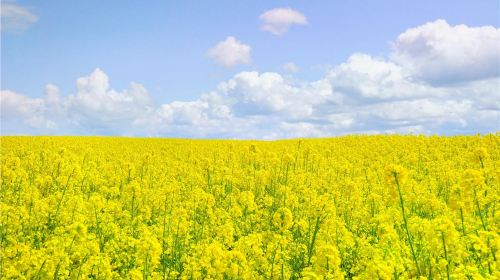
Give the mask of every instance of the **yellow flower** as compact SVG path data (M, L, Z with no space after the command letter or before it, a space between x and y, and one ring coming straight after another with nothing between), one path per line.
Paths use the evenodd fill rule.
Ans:
M249 151L256 154L259 153L259 149L257 148L255 144L251 144L249 147Z
M485 163L484 162L485 160L489 158L489 154L486 148L483 147L479 147L474 150L474 155L477 161Z
M406 180L408 176L408 171L403 167L399 165L393 164L391 164L386 166L385 171L387 181L393 184L400 183L398 184L403 184Z
M294 161L294 157L290 154L288 153L284 155L283 158L283 163L285 164L289 164L293 162Z
M309 139L261 142L251 141L217 141L84 137L1 137L0 192L1 274L6 279L88 279L345 279L423 279L429 275L439 279L499 279L498 254L500 239L497 231L498 219L495 210L499 196L500 134L465 136L348 136L329 139ZM395 201L392 195L399 196L399 204ZM472 157L482 165L471 163Z
M274 214L272 219L273 225L277 228L281 230L285 230L289 229L292 225L293 219L292 213L289 208L282 207L277 210Z
M468 169L464 172L463 179L463 184L468 188L474 188L483 184L484 182L484 178L481 172L477 170L469 169Z
M87 228L84 224L80 223L78 223L73 226L73 230L76 238L77 237L80 240L82 240L86 238L87 234Z

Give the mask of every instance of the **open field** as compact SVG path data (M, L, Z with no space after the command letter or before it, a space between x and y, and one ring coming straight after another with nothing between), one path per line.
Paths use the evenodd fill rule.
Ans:
M416 136L351 136L328 139L285 140L273 142L120 138L102 137L1 137L0 243L1 249L1 279L118 279L299 279L406 279L421 276L430 279L499 279L499 246L500 136L491 134L480 136L434 137Z

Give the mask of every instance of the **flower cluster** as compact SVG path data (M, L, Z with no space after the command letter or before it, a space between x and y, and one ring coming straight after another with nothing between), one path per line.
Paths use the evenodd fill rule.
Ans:
M355 279L500 279L499 246L500 135L437 137L439 136L349 136L330 139L307 139L270 142L82 137L1 137L0 240L0 279Z

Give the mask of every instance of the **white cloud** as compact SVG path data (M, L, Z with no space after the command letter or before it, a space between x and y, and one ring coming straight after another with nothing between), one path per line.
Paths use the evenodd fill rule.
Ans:
M100 68L76 81L76 93L62 96L55 85L47 85L44 98L33 98L7 90L1 92L0 99L2 107L2 134L98 134L217 138L252 138L269 139L295 137L319 137L357 133L438 133L443 134L496 132L500 130L500 78L498 73L474 78L469 75L460 82L435 84L423 79L416 70L393 56L389 59L358 53L352 55L343 63L332 67L322 79L309 82L292 80L273 72L241 72L222 82L213 90L205 93L195 100L157 104L142 85L132 82L127 90L117 91L111 88L108 77ZM429 49L438 61L445 61L442 54ZM477 58L471 54L470 61L463 60L461 65L471 65Z
M351 99L352 92L338 89L336 80L328 78L308 83L294 83L275 73L242 72L222 83L213 91L204 94L194 101L182 102L178 101L156 105L143 86L134 83L126 90L118 92L109 88L107 76L97 68L93 73L77 80L77 93L60 97L57 87L48 84L45 98L31 98L9 91L1 91L2 121L10 125L2 127L3 133L9 134L21 132L31 134L104 134L223 138L255 138L268 139L292 137L327 136L355 133L424 133L449 133L494 131L499 129L500 106L490 103L500 97L495 85L498 79L462 87L436 87L420 85L416 86L406 81L408 88L423 88L423 92L413 92L397 99L374 95L357 95L355 99ZM361 85L383 72L375 68L358 77ZM481 90L472 94L469 89L480 86ZM405 84L400 80L394 78L393 84ZM338 73L338 68L331 71Z
M283 70L290 73L294 73L299 72L299 67L295 64L292 62L288 62L283 65Z
M315 105L340 102L332 90L331 86L327 80L320 80L315 82L298 85L287 82L279 73L240 72L228 81L220 83L215 90L202 95L198 100L187 102L174 102L161 105L154 114L135 122L136 127L155 126L154 132L150 129L146 130L151 134L204 137L251 138L264 138L285 137L279 130L284 120L293 122L313 117Z
M374 58L366 54L359 53L351 55L346 62L332 68L327 75L334 85L336 90L342 92L352 98L379 98L384 99L405 98L429 94L433 89L412 81L408 74L401 66L390 61L378 58Z
M215 46L208 50L207 54L217 63L225 67L232 67L236 65L243 64L249 64L251 61L251 47L242 43L238 41L233 37L229 35L225 40L220 42Z
M1 27L1 31L19 32L23 31L38 20L38 16L31 11L27 8L13 3L2 1L0 8Z
M462 118L467 113L472 110L472 101L468 100L459 101L453 100L448 100L444 101L437 99L430 99L424 98L422 99L408 100L382 103L380 104L370 105L364 108L366 112L370 112L368 115L379 118L385 121L392 121L403 122L407 124L421 123L430 121L436 124L444 122L458 122L462 123Z
M472 27L462 25L450 26L445 20L438 20L410 29L399 35L393 45L392 59L412 72L413 77L437 85L496 77L500 75L500 29L492 26Z
M263 22L262 26L262 30L267 31L275 35L282 35L286 33L289 29L291 25L304 25L308 23L307 18L301 13L297 11L290 8L276 8L264 12L260 16L261 21Z
M2 109L2 132L13 133L17 134L20 129L33 133L94 134L122 134L134 120L154 111L156 106L145 88L140 84L132 82L126 90L120 92L110 89L107 75L101 69L95 69L90 75L76 79L77 92L64 97L60 95L58 87L51 84L46 85L44 98L32 98L10 91L2 91L0 97ZM16 123L22 126L10 127L9 123Z
M333 94L330 83L326 80L322 80L298 86L288 83L280 74L268 72L260 74L256 72L241 72L228 81L220 84L216 92L212 92L212 96L217 96L217 100L222 100L226 106L231 107L233 113L237 116L260 115L280 114L292 119L299 119L313 115L314 106L327 102L340 102L340 97Z
M69 96L69 101L73 107L78 109L81 112L88 115L93 115L104 120L108 119L133 118L149 110L153 105L152 99L144 87L140 84L132 82L126 90L119 92L109 88L108 77L102 70L96 69L88 76L77 79L77 94Z
M60 102L60 95L59 88L56 86L52 84L47 84L45 88L46 98L46 103L50 105L58 105Z
M43 99L35 98L30 98L9 90L2 90L0 93L1 115L2 121L11 121L18 122L23 125L28 125L34 127L50 127L51 123L46 120L44 116L45 109L45 103Z

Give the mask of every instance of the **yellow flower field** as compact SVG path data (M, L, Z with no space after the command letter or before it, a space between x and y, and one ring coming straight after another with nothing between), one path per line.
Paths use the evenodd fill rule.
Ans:
M491 134L480 136L349 136L330 139L283 140L274 142L93 137L1 137L0 243L1 247L0 274L3 279L302 279L500 279L499 246L500 135Z

